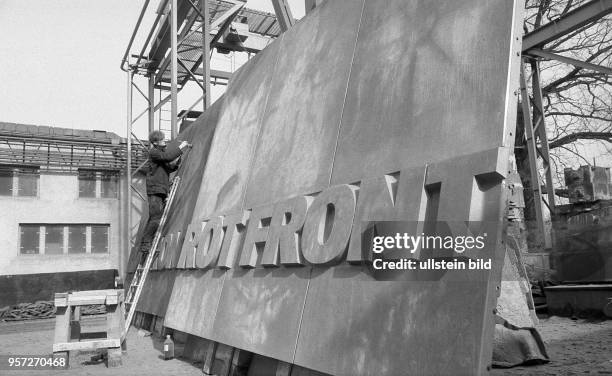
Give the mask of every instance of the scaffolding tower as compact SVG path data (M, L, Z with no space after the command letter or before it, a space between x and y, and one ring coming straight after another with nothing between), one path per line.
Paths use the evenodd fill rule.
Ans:
M131 199L130 190L137 190L130 183L132 179L146 164L146 159L135 166L130 158L133 146L147 150L146 145L134 133L134 124L146 115L148 122L148 132L158 129L165 131L173 139L178 135L180 122L200 113L196 108L199 103L203 112L211 105L211 85L227 85L232 77L232 71L211 69L211 59L213 53L224 54L242 52L250 56L259 52L295 23L286 0L272 0L276 15L246 8L244 0L161 0L154 12L152 25L145 34L139 34L144 17L149 15L150 0L145 0L120 65L127 75L127 155L126 168L127 192L127 226L131 230L133 225L130 216ZM178 95L189 82L195 83L201 90L201 95L193 104L179 112L178 105ZM135 115L133 111L133 95L134 91L144 98L147 107ZM143 90L136 82L138 75L146 81L147 89ZM127 245L132 248L132 231L128 231ZM136 49L136 41L143 38L144 42ZM315 0L309 0L311 10L316 4ZM138 191L138 196L143 197Z

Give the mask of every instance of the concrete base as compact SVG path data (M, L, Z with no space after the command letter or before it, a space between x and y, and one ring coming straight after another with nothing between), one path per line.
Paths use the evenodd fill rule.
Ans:
M554 286L545 288L549 313L561 316L604 316L604 308L608 303L608 299L612 297L612 284L588 284L584 285L568 285Z

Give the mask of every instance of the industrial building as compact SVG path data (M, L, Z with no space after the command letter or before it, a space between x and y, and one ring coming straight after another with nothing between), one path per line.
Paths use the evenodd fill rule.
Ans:
M114 286L114 276L125 270L127 259L125 251L128 229L124 226L126 216L125 193L126 143L118 135L104 131L91 131L8 123L0 123L0 206L2 213L12 213L1 217L0 226L3 230L0 236L0 282L3 305L45 300L55 291L76 289L86 286L97 288ZM145 207L144 202L134 200L133 216L138 218ZM135 148L133 163L142 163L145 159L144 150Z

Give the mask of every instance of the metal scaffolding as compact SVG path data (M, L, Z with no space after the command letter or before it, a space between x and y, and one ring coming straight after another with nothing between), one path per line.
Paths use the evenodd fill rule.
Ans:
M282 32L275 15L244 8L245 2L240 0L200 0L196 3L192 0L162 0L157 8L154 21L138 54L132 54L134 43L149 4L146 0L121 63L121 69L127 72L131 88L128 92L128 105L135 89L147 102L147 108L131 118L131 126L142 117L148 115L149 132L155 129L155 114L163 111L163 107L170 106L170 119L159 118L161 123L166 119L170 124L169 129L171 139L177 136L179 122L185 118L178 115L178 95L188 82L194 82L202 89L202 96L188 108L187 112L193 109L201 102L203 111L210 105L210 85L227 85L233 72L211 69L210 60L213 50L223 53L236 52L257 53ZM148 90L142 90L133 79L137 76L148 77ZM155 97L155 89L159 90L159 101Z
M537 225L541 243L547 248L551 248L552 244L551 237L547 235L545 223L544 206L549 210L551 218L555 216L555 195L553 183L553 173L550 161L549 146L546 131L539 62L543 59L550 60L555 60L581 68L601 72L607 74L612 74L612 69L566 57L544 49L545 45L565 36L574 31L592 24L608 14L612 13L612 0L593 0L574 9L558 19L534 30L523 37L522 50L523 55L520 78L521 100L526 140L534 199ZM538 172L539 168L539 161L541 161L544 174L546 195L548 199L544 198ZM529 77L531 80L531 96L529 90ZM527 64L531 74L530 78L526 69Z
M132 205L130 191L132 177L140 171L146 162L135 166L131 158L133 146L145 146L134 134L134 124L146 115L149 133L155 129L168 130L172 140L179 134L179 124L194 113L193 109L201 103L201 108L204 112L211 104L211 85L227 85L233 72L211 69L211 58L214 51L218 53L243 52L249 55L259 52L295 22L285 0L272 0L278 15L245 8L245 0L161 0L155 11L154 20L145 37L141 47L137 49L134 45L151 0L145 0L122 60L121 69L127 73L127 162L126 175L127 179L126 222L129 229L133 226L129 209ZM190 106L179 113L178 104L179 93L190 82L194 82L202 91L201 96ZM140 113L133 113L135 91L146 101L146 107ZM143 90L134 79L139 76L146 78L147 89ZM126 245L133 246L129 230ZM169 113L169 119L163 119L163 113ZM169 128L164 127L162 123L169 123ZM156 126L156 115L159 120Z

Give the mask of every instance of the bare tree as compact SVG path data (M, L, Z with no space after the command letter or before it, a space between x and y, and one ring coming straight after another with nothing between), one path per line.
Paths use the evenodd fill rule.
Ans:
M604 73L577 67L553 60L540 62L542 92L547 133L551 152L551 162L557 173L556 179L558 186L562 184L563 168L593 163L585 154L596 155L603 161L612 162L612 77ZM612 17L608 16L568 34L544 46L545 50L583 61L607 67L612 67ZM578 6L582 5L590 0L525 0L526 13L523 26L525 34L563 16ZM535 218L527 152L524 140L524 129L519 105L519 114L517 123L516 152L517 165L525 190L525 219L529 221Z

